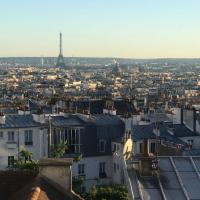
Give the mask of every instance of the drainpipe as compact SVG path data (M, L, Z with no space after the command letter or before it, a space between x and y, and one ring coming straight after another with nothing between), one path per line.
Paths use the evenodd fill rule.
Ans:
M18 156L18 160L19 158L19 129L18 127L18 132L17 136L18 136L17 146Z
M52 137L51 139L52 135L52 130L51 121L51 117L49 114L49 124L48 137L48 157L50 157L51 153L51 141Z
M132 187L130 178L127 171L127 167L126 162L124 158L125 157L121 158L122 162L123 169L126 182L129 195L129 199L132 200L134 200L134 195Z
M196 114L196 110L197 109L193 108L193 130L196 135L196 121L197 119Z

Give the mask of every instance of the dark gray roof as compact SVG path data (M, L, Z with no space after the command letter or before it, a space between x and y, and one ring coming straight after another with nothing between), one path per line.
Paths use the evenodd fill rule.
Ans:
M105 100L89 100L91 101L85 100L81 100L83 101L76 101L72 102L73 106L73 108L78 110L86 109L90 107L90 110L91 114L102 114L105 107ZM130 102L126 100L113 100L114 108L116 109L117 115L121 115L129 113L133 113L131 114L137 113L135 108L133 104Z
M150 120L152 123L157 122L172 121L172 119L171 119L164 113L151 113L147 115L148 119L150 119Z
M73 115L69 115L68 117L60 116L53 116L52 119L52 125L57 127L61 127L76 126L82 126L84 123L85 122L78 117L79 116Z
M152 124L150 125L137 125L133 126L133 130L132 135L133 135L133 139L137 140L146 139L155 139L156 137L154 133L153 132L153 126Z
M15 114L17 115L6 115L6 117L5 124L0 124L0 128L18 128L35 127L39 127L40 125L40 124L34 121L32 115L21 115Z
M118 125L124 122L117 116L115 116L108 114L95 114L90 116L92 117L89 120L97 125L101 125L99 126L106 125Z
M93 124L98 126L114 125L118 125L123 123L123 122L118 116L114 116L109 114L94 114L89 116L78 114L70 114L70 115L66 117L62 116L53 116L52 119L52 125L55 126L63 127L72 126L81 126L87 123L88 124Z
M176 143L181 144L184 142L180 140L179 137L195 136L195 133L193 132L184 125L180 124L173 125L172 127L168 127L170 126L166 123L162 123L161 125L160 123L160 138L164 140L170 141ZM154 129L154 125L152 124L148 125L139 125L133 126L133 131L132 133L133 139L137 140L148 139L155 139L156 137L153 130ZM173 132L174 135L170 134L170 131Z
M176 137L183 137L196 136L196 133L191 130L184 125L182 124L175 124L174 127L174 133Z
M80 132L81 142L81 152L84 156L85 157L90 156L111 155L112 151L111 146L111 141L112 141L118 138L122 138L123 135L125 130L125 125L123 121L117 116L115 116L107 114L94 114L89 116L78 114L71 114L65 117L63 116L53 116L52 119L52 126L60 128L67 129L71 127L83 127ZM105 152L100 152L99 149L99 140L103 140L102 139L106 141L105 148ZM68 150L68 153L74 153L72 149L72 151ZM55 137L56 139L56 135L55 133Z

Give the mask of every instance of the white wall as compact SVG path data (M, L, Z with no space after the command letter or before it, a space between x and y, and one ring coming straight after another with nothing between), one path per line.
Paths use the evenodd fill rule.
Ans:
M84 164L85 166L85 184L86 190L97 184L109 184L112 180L112 156L99 156L95 157L89 157L83 158L78 162L74 162L72 166L72 175L74 176L78 176L78 164ZM107 176L107 178L99 179L99 163L101 162L105 162L106 164L106 169L105 169Z
M124 118L120 116L120 118L124 121L125 125L125 129L127 130L131 130L131 128L134 124L135 125L143 124L143 121L141 121L141 116L139 115L133 115L132 117L128 118ZM150 122L146 123L144 124L150 124L148 123Z
M195 111L191 110L188 110L184 109L183 112L183 120L184 124L192 130L193 130L193 112Z
M25 147L25 148L33 153L33 159L36 160L37 160L42 157L47 155L47 141L48 143L47 136L47 131L46 129L42 130L38 127L32 127L28 128L6 129L1 129L1 130L4 134L4 138L2 139L0 139L0 169L7 167L8 161L8 156L17 156L20 149L21 148ZM7 148L8 135L8 131L13 131L15 132L15 136L14 140L16 143L16 148L12 149ZM33 145L24 145L25 138L24 131L27 130L32 130L33 132Z
M123 145L119 143L112 142L112 148L114 145L115 144L117 148L116 147L116 151L113 153L112 162L112 179L113 183L120 184L122 184L123 180L122 173L123 170L121 157L123 153ZM114 170L114 163L116 166L116 173Z
M172 115L173 119L173 124L181 124L181 108L173 108L173 111L174 115Z
M140 149L140 144L143 143L143 140L137 140L139 141L135 141L134 144L134 151L133 149L134 153L133 151L134 155L136 155L141 154ZM148 151L150 154L151 150L151 143L155 143L156 142L155 139L148 139L147 143L148 145Z

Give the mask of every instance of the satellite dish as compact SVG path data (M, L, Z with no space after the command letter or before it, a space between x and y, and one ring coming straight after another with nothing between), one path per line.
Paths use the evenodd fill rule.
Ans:
M132 153L133 149L133 140L129 138L126 142L123 149L123 156L125 160L128 160L130 157Z

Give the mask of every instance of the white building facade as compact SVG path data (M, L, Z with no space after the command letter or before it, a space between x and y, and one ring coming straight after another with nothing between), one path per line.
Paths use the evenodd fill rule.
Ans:
M14 158L17 158L21 149L25 149L31 152L32 152L33 157L31 157L35 160L37 160L42 157L47 156L47 147L48 143L47 134L47 129L48 128L44 127L44 123L39 123L36 118L29 114L23 114L21 115L18 114L14 115L6 115L0 116L1 120L0 121L0 169L6 169L10 164L10 167L13 163Z

